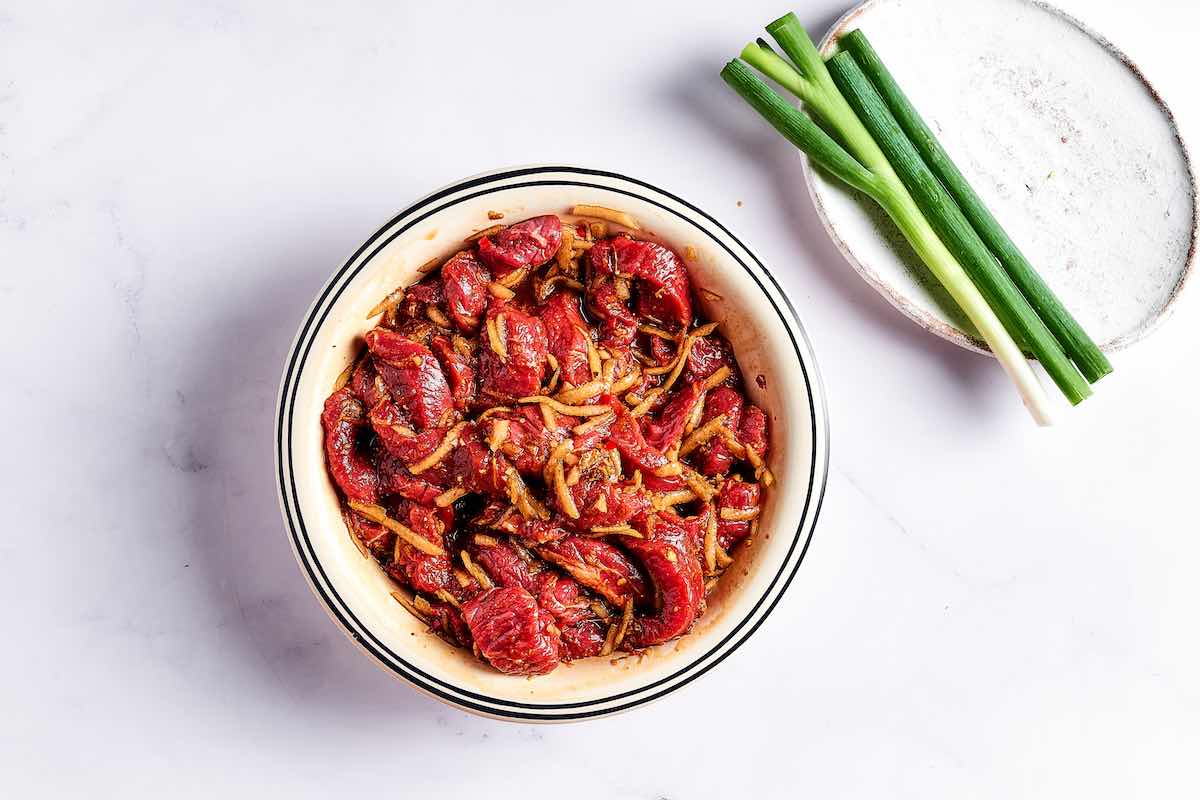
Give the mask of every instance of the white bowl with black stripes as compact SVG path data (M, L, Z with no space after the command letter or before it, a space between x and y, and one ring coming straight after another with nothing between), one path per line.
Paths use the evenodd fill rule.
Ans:
M758 258L720 222L678 196L643 181L610 172L576 167L547 165L506 169L467 178L438 190L407 207L371 235L331 277L306 314L286 360L276 419L277 477L283 518L297 558L310 586L337 624L380 666L425 693L468 711L509 720L547 722L587 719L635 708L684 687L741 648L775 607L796 574L813 533L824 492L828 457L828 430L823 390L809 340L787 297ZM718 322L735 350L749 397L767 412L770 422L770 465L778 483L767 495L757 537L735 551L735 560L710 598L708 609L688 635L650 650L639 658L581 660L537 678L503 675L430 633L391 598L392 583L375 562L363 556L348 536L324 461L319 413L335 379L354 356L354 342L371 326L365 313L395 286L415 281L419 265L460 248L463 237L489 224L487 211L501 211L508 222L546 213L564 213L581 202L626 210L653 236L682 253L687 247L693 283L721 296L698 295L705 316Z

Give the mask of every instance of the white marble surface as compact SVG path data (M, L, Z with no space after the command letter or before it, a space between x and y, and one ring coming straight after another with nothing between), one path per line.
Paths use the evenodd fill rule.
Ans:
M841 264L813 216L797 158L717 81L716 69L786 3L556 4L543 6L379 3L310 11L295 3L0 3L0 330L8 380L1 407L10 427L0 475L9 519L0 542L0 768L5 796L326 796L332 791L419 797L1066 797L1196 796L1200 717L1195 449L1199 441L1200 294L1194 287L1158 334L1116 358L1117 372L1094 398L1049 432L1034 429L993 363L918 331ZM347 642L309 594L282 535L271 470L271 414L283 356L308 300L341 258L391 211L442 182L499 165L558 160L608 167L657 181L724 218L774 266L813 335L833 406L832 474L821 525L791 592L749 645L700 682L644 711L578 726L539 728L478 720L423 698L378 670ZM1193 58L1200 13L1183 1L1071 2L1067 7L1127 49L1172 103L1186 134L1200 129ZM831 23L842 2L806 2L800 16L816 31Z

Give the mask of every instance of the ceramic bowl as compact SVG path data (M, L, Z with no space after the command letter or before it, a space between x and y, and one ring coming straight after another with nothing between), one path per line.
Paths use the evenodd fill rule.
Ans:
M811 346L793 307L759 259L720 222L679 197L645 182L609 172L565 166L534 166L493 172L464 179L428 195L397 214L359 246L323 288L304 318L287 360L280 390L276 431L278 485L283 516L297 558L315 594L339 626L380 666L429 695L469 711L515 721L560 721L590 718L630 709L680 689L721 662L747 641L776 605L797 571L812 535L827 478L828 438L825 402ZM374 561L364 557L351 540L339 513L338 499L325 470L319 414L335 380L356 353L358 339L370 326L365 313L395 286L415 281L419 265L457 250L465 236L488 225L487 211L500 211L509 222L544 213L564 214L577 202L624 209L640 221L650 235L682 251L695 248L689 266L693 281L721 296L698 298L707 317L718 321L734 347L751 397L770 416L770 465L779 483L767 498L756 539L740 549L691 634L633 657L585 659L532 679L501 674L430 633L389 596L394 586Z

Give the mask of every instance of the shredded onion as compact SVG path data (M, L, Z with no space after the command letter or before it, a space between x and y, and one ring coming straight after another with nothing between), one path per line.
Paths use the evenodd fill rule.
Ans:
M718 528L716 511L714 507L710 505L707 512L707 518L706 531L704 543L704 549L705 561L708 574L712 574L716 572L717 531Z
M429 555L446 555L445 549L420 536L403 524L389 517L384 509L377 505L361 503L350 499L347 504L353 509L372 521L382 525L397 534L398 538L403 540L418 550Z
M736 436L731 429L723 426L720 431L720 435L728 448L732 452L734 456L740 459L749 459L749 449L736 440Z
M490 347L500 357L502 361L506 361L508 356L506 348L500 337L496 320L496 317L487 318L486 327Z
M683 443L680 448L680 456L685 457L720 433L726 420L726 415L722 414L717 416L692 432Z
M506 419L501 419L495 421L491 428L487 443L490 451L494 452L500 448L507 438L510 427L510 421Z
M606 415L599 415L594 417L588 421L574 427L571 431L577 435L582 435L611 422L615 419L615 414L610 413Z
M654 403L664 390L661 388L655 388L646 392L644 397L634 408L630 410L630 415L635 418L643 416L648 412Z
M468 494L467 490L461 487L453 487L440 494L435 500L435 505L440 508L448 507L459 499Z
M611 413L611 408L606 405L569 405L558 401L553 398L541 395L520 398L518 402L524 404L531 404L535 403L547 405L555 411L566 416L579 417L591 417Z
M499 280L498 283L507 288L511 288L516 286L522 282L529 273L529 267L523 267L509 273Z
M416 464L410 466L409 470L413 475L417 475L436 465L449 454L457 442L462 431L468 423L464 421L457 424L447 433L442 442L435 450Z
M510 407L504 406L495 406L487 409L478 416L477 421L478 423L489 417L497 413L508 412L514 410Z
M725 507L720 510L720 518L723 520L738 521L746 521L754 519L759 515L759 507L748 509L738 509Z
M638 330L643 333L656 336L663 339L674 342L678 340L678 336L655 326L644 324L638 326Z
M440 599L456 608L461 608L461 606L457 599L445 588L439 588L436 593L436 596Z
M655 494L651 496L651 502L656 511L663 511L678 505L689 503L697 499L697 495L693 492L689 490L677 490L677 491Z
M366 315L366 319L371 319L399 305L403 300L405 296L405 287L401 286L396 288L370 310Z
M496 224L479 231L471 235L464 240L466 242L474 242L486 237L502 231L506 226L500 224Z
M679 475L683 473L684 469L683 465L676 461L672 461L655 469L654 474L658 477L671 477Z
M588 349L588 357L589 367L594 377L598 377L601 370L601 362L599 354L589 335L583 330Z
M610 390L612 394L622 394L639 382L642 378L642 373L635 365L631 371L626 375L613 383Z
M633 602L632 597L628 597L624 605L621 622L616 635L614 645L614 649L619 648L625 637L633 618Z
M721 384L731 373L731 368L725 364L709 376L702 384L704 390L710 390Z
M569 439L565 439L557 444L550 452L542 472L543 480L547 485L552 484L554 476L554 469L555 465L562 462L573 446L573 442Z
M579 519L580 513L569 488L566 483L562 459L560 458L555 463L553 471L553 483L555 491L561 509L570 519Z
M560 247L556 255L558 266L565 271L568 267L573 256L572 249L572 245L575 239L573 227L564 225L562 228L562 235Z
M356 359L351 361L349 365L340 373L334 384L333 389L334 392L339 391L346 386L353 374L359 363L360 359Z
M714 491L711 485L702 477L697 473L690 469L685 469L684 473L685 481L691 490L706 502L710 501L714 495Z
M460 550L460 557L464 566L467 570L485 590L493 588L494 584L486 572L475 564L468 551Z
M564 389L557 394L556 399L571 406L603 393L609 388L604 379L596 379L569 389Z
M643 538L641 533L630 526L625 524L620 525L606 526L594 526L589 530L593 533L599 535L622 535L629 536L633 538Z
M610 655L613 651L615 646L615 639L618 625L614 624L609 624L604 644L599 655L604 656Z
M601 206L585 204L577 204L571 210L572 214L585 217L592 217L613 222L633 230L640 230L640 227L634 218L624 212Z
M509 300L516 296L514 291L506 286L498 282L494 281L488 284L489 293L495 297L502 300Z
M406 596L403 592L397 590L391 592L391 596L404 608L415 617L423 623L429 624L427 616L419 611L413 601Z
M529 492L528 488L515 469L510 468L506 474L506 481L510 501L526 519L549 519L550 515L546 508Z

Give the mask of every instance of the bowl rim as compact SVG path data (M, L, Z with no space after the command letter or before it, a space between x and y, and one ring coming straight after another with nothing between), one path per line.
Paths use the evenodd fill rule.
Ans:
M423 197L392 216L346 259L324 284L304 316L286 356L276 404L273 447L278 498L289 542L307 583L333 621L383 669L426 694L463 710L498 719L526 722L564 722L606 716L641 706L690 684L733 653L762 625L789 587L808 550L824 498L829 466L829 426L825 391L808 334L786 292L752 251L724 225L695 205L651 183L611 171L559 164L536 164L494 170L462 178ZM389 242L414 225L457 204L493 192L551 185L612 191L646 202L687 222L718 244L751 278L788 332L805 385L811 423L812 453L804 507L779 570L756 603L722 639L667 676L641 686L590 700L561 703L533 703L488 696L422 671L373 634L337 592L315 552L301 511L294 464L291 455L297 390L312 344L342 292Z

